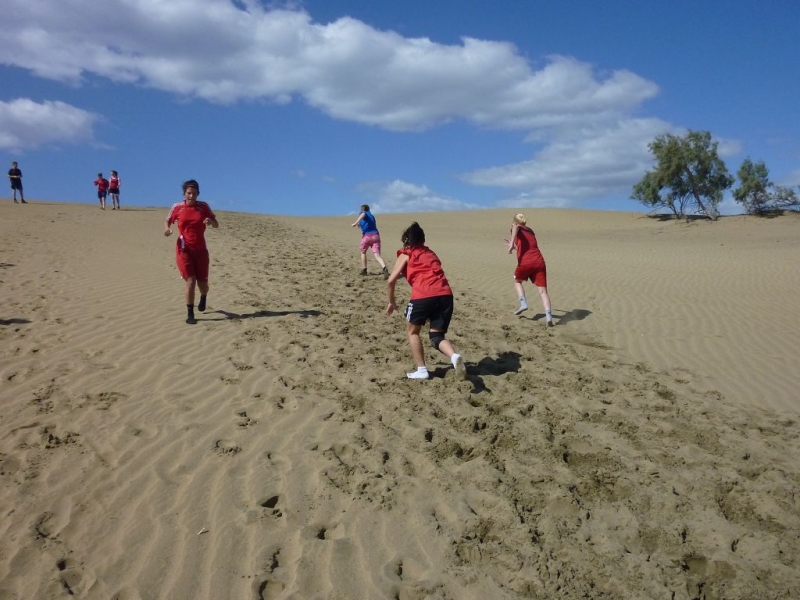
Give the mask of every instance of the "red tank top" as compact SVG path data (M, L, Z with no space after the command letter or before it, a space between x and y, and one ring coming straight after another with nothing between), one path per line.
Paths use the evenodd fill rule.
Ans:
M452 291L443 270L438 256L426 246L410 248L404 248L397 251L397 257L404 253L409 259L404 269L404 276L412 287L411 300L433 297L452 295Z
M527 226L519 225L517 232L517 236L515 242L517 249L517 259L519 265L544 265L545 263L543 256L539 250L537 241L534 232Z

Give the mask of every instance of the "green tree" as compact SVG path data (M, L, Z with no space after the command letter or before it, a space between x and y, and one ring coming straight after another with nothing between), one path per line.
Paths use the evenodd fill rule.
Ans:
M644 177L633 188L632 198L652 208L669 208L678 218L687 218L691 214L701 214L716 220L719 216L718 206L726 189L733 185L735 179L730 176L724 163L717 153L718 142L712 140L710 132L690 131L682 137L671 134L664 134L657 137L648 145L657 162L656 169L646 172Z
M775 184L769 180L769 171L764 162L752 163L751 158L746 158L739 169L737 174L740 181L740 186L733 190L734 199L743 206L748 214L760 215L784 209L796 209L800 207L800 199L793 189Z

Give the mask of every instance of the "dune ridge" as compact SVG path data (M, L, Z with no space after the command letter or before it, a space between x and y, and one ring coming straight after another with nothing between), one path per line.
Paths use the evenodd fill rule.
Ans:
M799 435L797 408L789 399L798 377L789 369L758 396L747 396L758 379L766 344L746 367L737 340L725 344L729 355L708 356L703 341L662 338L673 319L696 314L674 302L688 293L701 301L706 332L741 333L732 313L756 311L797 289L797 269L783 260L796 245L768 243L776 234L786 239L797 220L730 223L710 231L626 215L534 212L562 322L547 331L535 309L522 319L512 316L511 264L492 254L501 242L506 213L378 216L389 263L402 226L417 217L442 260L456 294L456 314L449 335L466 358L469 380L457 382L447 361L426 349L433 380L413 383L402 376L412 366L400 318L385 317L385 286L373 261L370 277L357 276L356 236L346 219L311 219L220 213L221 229L207 233L213 261L208 309L194 326L186 326L171 241L160 235L164 210L128 210L110 214L86 206L32 203L27 213L1 205L3 314L0 318L2 401L0 456L0 597L7 598L377 598L774 598L800 596ZM695 269L682 263L700 248L734 241L746 246L734 268L742 279L773 287L764 296L705 281L713 256ZM791 367L795 338L785 317L775 315L770 351ZM671 359L676 349L705 356L687 367ZM735 398L719 385L720 373L734 377ZM631 313L622 331L613 314ZM648 337L635 335L652 320Z

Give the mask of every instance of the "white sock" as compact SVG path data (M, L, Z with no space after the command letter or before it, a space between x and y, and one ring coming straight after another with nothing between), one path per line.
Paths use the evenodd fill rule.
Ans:
M429 373L426 366L421 366L416 368L418 370L408 373L407 374L407 378L412 379L429 379Z

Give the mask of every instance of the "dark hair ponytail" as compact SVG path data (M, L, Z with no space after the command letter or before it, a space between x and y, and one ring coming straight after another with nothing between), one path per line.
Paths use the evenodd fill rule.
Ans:
M410 248L424 246L425 242L425 234L422 228L417 222L414 222L402 233L401 240L405 248Z

